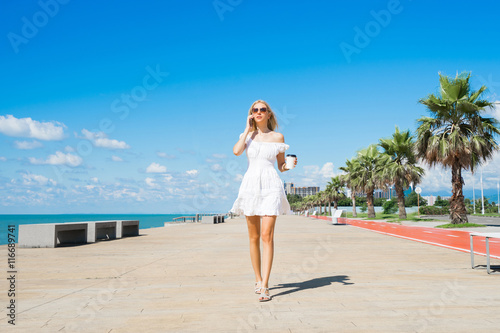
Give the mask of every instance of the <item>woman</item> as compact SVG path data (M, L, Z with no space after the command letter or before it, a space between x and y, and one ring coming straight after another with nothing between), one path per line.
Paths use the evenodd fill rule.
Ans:
M259 301L270 301L270 297L268 283L272 265L274 250L274 231L277 215L288 214L290 207L285 194L283 184L273 164L277 161L278 169L282 172L286 171L284 151L290 147L285 144L283 135L274 131L277 126L276 118L270 107L265 101L258 100L250 106L245 129L233 149L233 153L239 157L246 148L248 160L248 168L240 187L238 196L231 210L234 214L245 214L249 233L251 259L256 278L255 287L255 293L260 294ZM262 273L261 268L260 237L263 243Z

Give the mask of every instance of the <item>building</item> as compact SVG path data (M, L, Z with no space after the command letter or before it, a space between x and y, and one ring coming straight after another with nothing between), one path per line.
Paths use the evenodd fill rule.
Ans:
M286 194L290 194L294 193L294 184L292 183L286 183L285 181L284 185L284 189Z
M383 198L388 199L397 198L397 194L396 191L394 187L391 187L393 188L383 189L375 189L374 192L374 199ZM404 195L406 196L410 194L413 190L411 187L405 190L404 191ZM356 192L355 195L357 197L366 197L366 194L363 192ZM348 196L350 197L350 190Z
M380 189L376 189L374 192L374 199L380 198L384 198L389 199L397 196L395 189L390 189L384 190Z
M429 206L433 206L435 204L436 198L435 196L431 195L429 196L422 196L422 198L423 198L427 201L427 205Z
M286 183L285 181L284 185L284 189L286 194L295 194L300 196L303 197L316 194L320 191L320 187L295 187L293 183Z

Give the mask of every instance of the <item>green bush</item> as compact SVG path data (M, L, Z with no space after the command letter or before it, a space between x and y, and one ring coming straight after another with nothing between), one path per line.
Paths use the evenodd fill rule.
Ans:
M405 206L407 207L418 206L418 202L420 205L420 207L425 206L427 205L427 201L420 196L418 196L416 192L412 192L406 196L405 199Z
M447 207L426 206L425 206L424 207L420 207L420 213L426 215L448 215L449 213L449 208Z
M392 200L389 200L385 201L382 207L383 207L383 213L386 214L395 214L398 209L397 203L396 201L391 199Z
M387 200L386 198L375 198L374 201L374 206L383 206L384 202L388 201Z

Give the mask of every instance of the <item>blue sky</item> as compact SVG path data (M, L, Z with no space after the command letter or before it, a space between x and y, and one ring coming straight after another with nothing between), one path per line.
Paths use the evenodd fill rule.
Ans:
M217 1L125 1L115 2L42 0L4 2L0 14L0 87L3 93L0 105L0 213L164 213L226 211L230 209L246 167L246 157L232 155L232 147L244 128L247 110L255 99L266 99L277 114L289 151L298 155L300 165L294 170L280 175L284 181L292 181L298 186L324 186L356 151L392 134L395 126L415 131L417 118L428 114L418 100L437 90L439 72L449 75L471 70L475 90L484 84L490 88L486 95L492 102L499 99L500 75L497 13L500 6L496 1L478 1L471 5L430 1L318 1L312 2L223 0ZM431 168L421 185L424 195L450 193L450 172ZM486 193L496 196L496 185L500 175L499 154L483 169ZM466 192L472 190L471 174L465 173ZM500 111L494 110L491 114L500 118ZM477 190L480 178L475 175Z

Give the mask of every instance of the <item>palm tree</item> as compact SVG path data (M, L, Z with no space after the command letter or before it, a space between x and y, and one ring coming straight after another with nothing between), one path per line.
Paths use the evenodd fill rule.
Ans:
M321 215L322 213L322 208L323 202L324 200L322 191L315 193L315 203L319 210L319 214L317 215Z
M328 182L325 192L327 194L327 198L329 207L329 214L332 215L331 212L331 203L333 200L334 204L334 209L336 210L338 206L338 200L342 198L344 196L343 192L344 190L344 186L343 184L340 176L335 176L337 177L332 177L330 182Z
M367 194L368 218L374 218L375 216L374 204L373 200L375 188L385 186L383 183L382 172L384 165L388 163L388 156L380 153L377 148L377 145L373 144L368 147L368 148L358 151L354 171L355 187Z
M409 130L400 133L397 125L391 138L383 139L379 139L379 146L384 149L384 154L387 154L390 158L388 165L384 168L383 173L386 180L389 184L394 184L398 199L399 219L407 219L405 207L404 194L404 189L409 187L412 183L415 185L419 183L424 173L424 169L416 165L417 161L414 151L414 139Z
M306 210L309 210L314 206L313 201L313 197L314 196L310 195L305 197L304 198L303 202Z
M356 208L356 199L355 194L357 190L355 184L356 183L355 178L354 170L355 170L356 159L352 158L351 160L346 160L346 165L347 166L338 168L346 173L340 177L342 183L346 185L351 191L351 197L353 209L353 217L357 217Z
M321 203L324 207L324 211L326 214L326 204L329 203L329 198L328 194L326 190L319 192L321 200Z
M462 188L464 183L462 176L462 169L474 171L476 166L492 158L493 153L499 148L494 136L500 134L498 123L494 118L485 117L481 115L485 108L492 107L492 103L480 97L487 88L483 85L478 91L472 91L469 82L471 73L462 73L453 79L439 74L440 86L439 95L431 94L424 99L420 99L418 103L425 104L433 117L423 117L418 120L417 157L424 161L430 166L441 165L445 168L451 168L452 176L452 196L450 202L450 219L453 224L466 223L467 219Z

